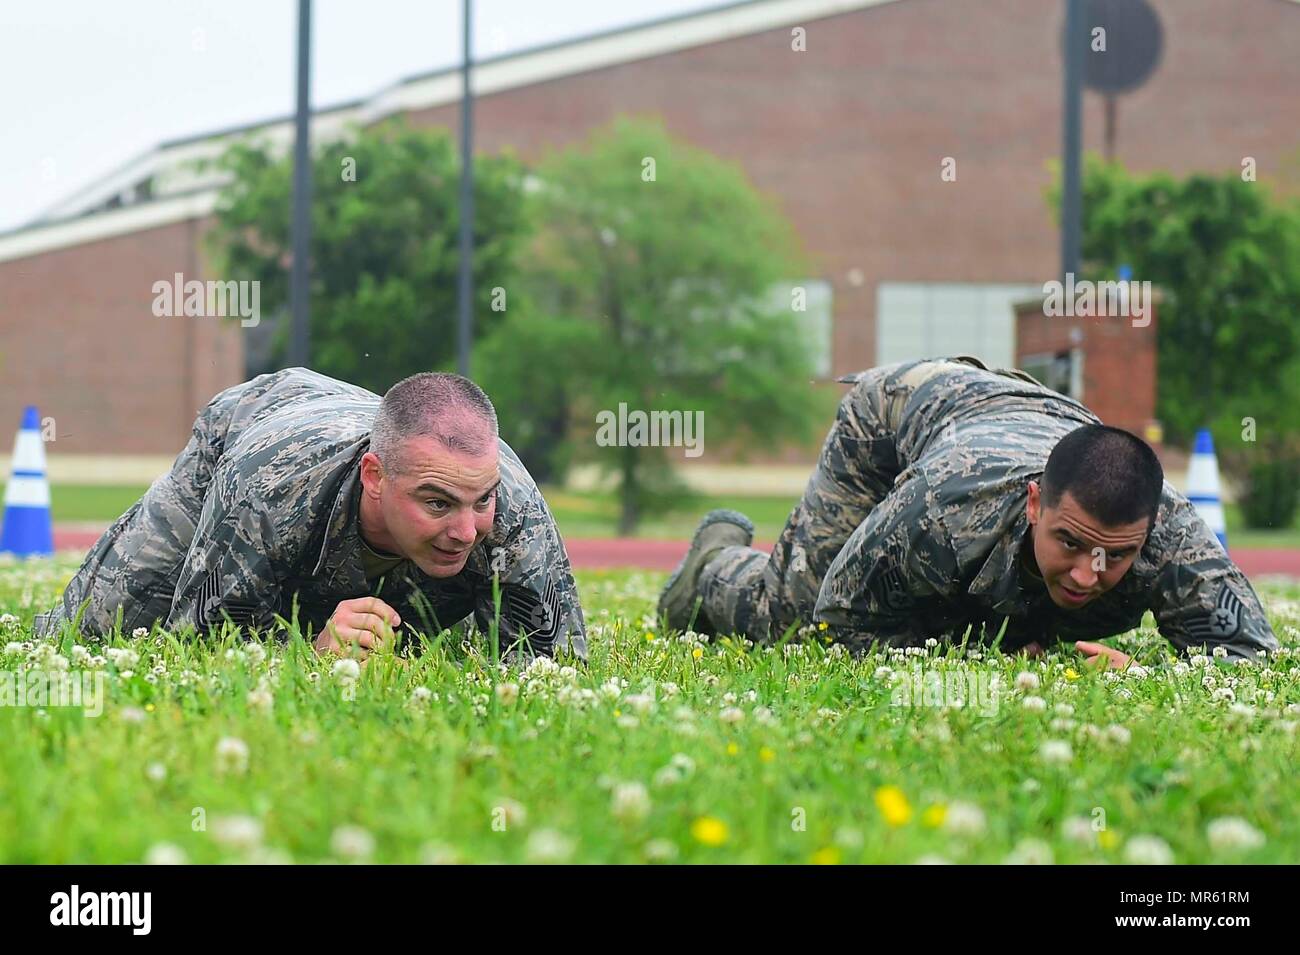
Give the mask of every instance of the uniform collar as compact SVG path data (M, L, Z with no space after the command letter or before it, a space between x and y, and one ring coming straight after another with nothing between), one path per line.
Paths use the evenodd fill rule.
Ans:
M361 556L361 539L357 510L361 488L359 461L359 454L350 467L336 494L327 523L319 557L312 576L327 576L335 586L351 591L365 590L365 579Z
M968 594L983 598L992 609L1006 617L1022 612L1030 601L1022 585L1022 571L1021 561L1029 528L1026 510L1027 491L1016 495L1014 500L1015 516L996 541L983 565L968 588Z

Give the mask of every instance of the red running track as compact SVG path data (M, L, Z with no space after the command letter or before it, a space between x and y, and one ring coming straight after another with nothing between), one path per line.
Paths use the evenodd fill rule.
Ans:
M624 567L664 571L673 569L687 549L688 542L683 540L632 539L626 538L592 539L578 538L565 542L573 567L581 569L600 569ZM1300 578L1300 549L1231 549L1231 556L1247 576L1278 575ZM85 551L97 540L101 532L81 527L67 528L55 526L54 541L56 549ZM758 542L757 546L764 551L770 549L771 543Z

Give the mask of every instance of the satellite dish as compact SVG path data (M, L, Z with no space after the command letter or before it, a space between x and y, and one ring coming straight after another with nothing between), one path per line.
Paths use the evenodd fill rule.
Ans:
M1163 29L1158 16L1147 0L1084 0L1086 37L1081 38L1086 44L1083 56L1085 87L1112 96L1134 90L1146 82L1159 64L1163 50Z

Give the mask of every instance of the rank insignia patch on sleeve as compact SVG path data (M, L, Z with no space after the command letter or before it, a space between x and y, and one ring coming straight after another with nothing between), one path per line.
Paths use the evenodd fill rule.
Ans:
M903 575L896 562L890 556L883 556L877 562L871 573L871 590L879 605L892 612L902 612L912 607L912 600L907 588Z
M1242 607L1241 601L1225 582L1220 586L1214 607L1205 615L1194 618L1188 622L1187 626L1192 635L1200 639L1222 640L1238 634L1241 625Z

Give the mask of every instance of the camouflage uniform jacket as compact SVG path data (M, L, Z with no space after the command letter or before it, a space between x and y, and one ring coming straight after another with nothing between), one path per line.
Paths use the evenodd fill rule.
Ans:
M461 574L445 579L430 578L408 561L369 584L363 572L359 518L360 463L381 398L365 390L297 367L258 377L218 394L196 420L192 439L168 472L101 537L66 590L61 604L37 623L48 629L76 616L85 601L81 631L99 635L111 629L120 613L124 633L160 621L168 630L191 625L202 631L227 619L242 626L270 627L278 614L318 633L341 600L373 594L395 608L404 621L431 634L471 616L485 633L494 617L493 572L498 570L502 648L523 632L532 651L550 654L559 645L585 656L585 627L566 551L543 497L521 462L504 441L500 442L500 482L493 530L476 544Z

